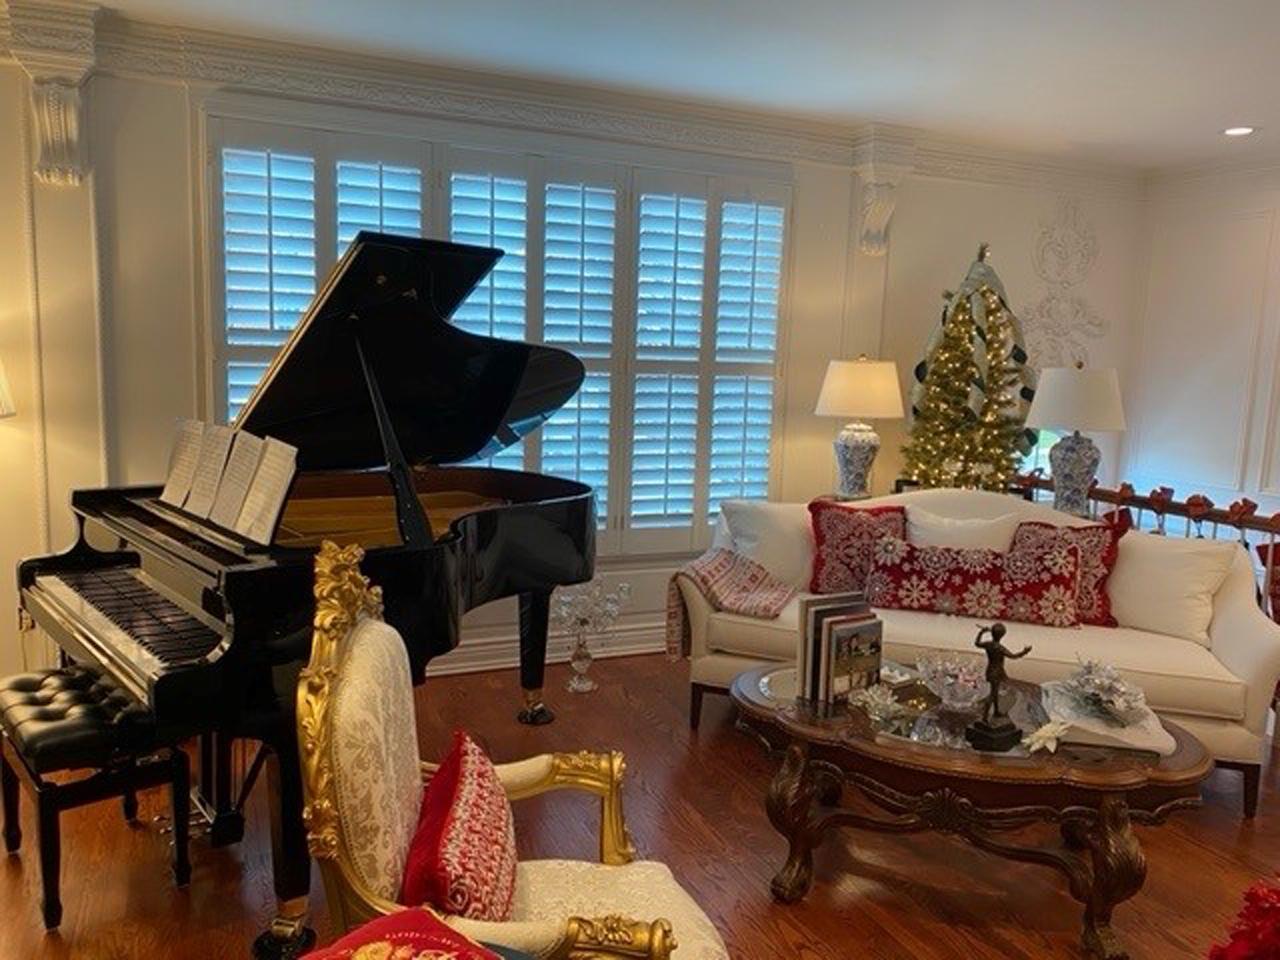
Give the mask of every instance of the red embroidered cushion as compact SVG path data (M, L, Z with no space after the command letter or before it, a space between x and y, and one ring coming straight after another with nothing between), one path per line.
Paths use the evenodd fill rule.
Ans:
M1270 544L1259 544L1256 548L1265 571L1269 570L1268 581L1270 608L1273 619L1280 623L1280 548L1274 550Z
M491 921L504 921L510 918L515 887L517 856L511 807L491 761L484 752L463 730L455 731L452 747L429 783L423 797L418 826L409 850L399 902L414 905L428 903L447 914Z
M828 500L814 500L809 505L815 542L815 553L809 592L820 594L865 590L866 578L871 566L871 548L876 541L884 537L905 538L905 509L900 506L889 506L858 508L847 504Z
M871 570L867 578L867 597L872 606L899 609L911 609L989 619L997 618L1066 627L1079 624L1075 601L1079 564L1078 550L1074 545L1054 544L1044 548L1005 553L989 549L916 546L898 538L884 538L874 544Z
M1080 623L1115 627L1118 623L1112 614L1107 582L1118 558L1118 544L1126 529L1123 525L1104 523L1073 527L1062 527L1043 522L1025 521L1019 525L1012 542L1011 551L1047 545L1058 540L1076 546L1079 550L1080 574L1076 597Z
M498 955L453 930L428 910L411 908L377 918L348 933L330 946L311 951L302 960L356 960L358 950L360 957L401 958L408 960L439 957L454 960L499 960Z

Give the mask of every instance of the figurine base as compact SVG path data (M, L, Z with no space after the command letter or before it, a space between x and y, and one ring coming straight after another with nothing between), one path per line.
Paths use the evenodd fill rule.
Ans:
M980 719L972 723L965 729L965 738L974 749L983 752L1005 752L1020 744L1022 737L1021 729L1008 720L1003 718L995 724Z

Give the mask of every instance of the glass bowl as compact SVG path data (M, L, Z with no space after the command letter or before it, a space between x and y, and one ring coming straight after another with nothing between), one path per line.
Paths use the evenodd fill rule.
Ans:
M944 709L956 711L973 710L989 692L989 685L985 679L986 661L984 657L945 651L937 651L922 654L917 658L916 666L926 687L939 698Z

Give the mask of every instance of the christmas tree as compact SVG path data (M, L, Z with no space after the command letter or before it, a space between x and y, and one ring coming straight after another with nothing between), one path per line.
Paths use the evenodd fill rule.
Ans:
M988 247L984 244L959 289L947 295L940 329L933 335L926 358L915 370L917 384L912 393L912 429L903 451L906 476L925 487L953 486L1003 491L1036 439L1023 425L1033 392L1020 327L1008 305L998 276L986 261Z

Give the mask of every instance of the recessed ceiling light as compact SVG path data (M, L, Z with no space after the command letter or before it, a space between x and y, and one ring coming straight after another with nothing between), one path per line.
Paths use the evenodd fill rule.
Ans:
M1228 137L1242 137L1250 135L1256 132L1256 128L1251 126L1240 126L1234 126L1226 128L1221 132Z

